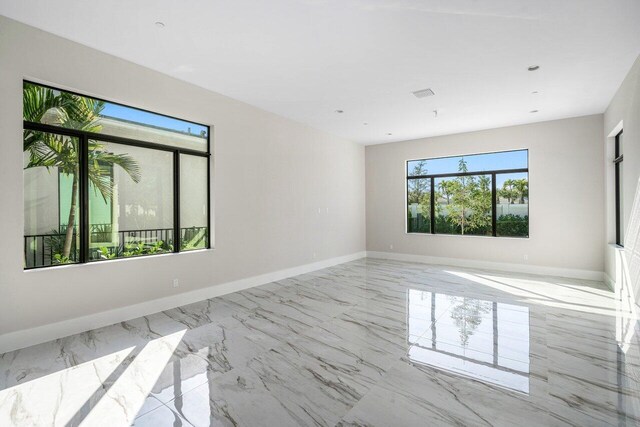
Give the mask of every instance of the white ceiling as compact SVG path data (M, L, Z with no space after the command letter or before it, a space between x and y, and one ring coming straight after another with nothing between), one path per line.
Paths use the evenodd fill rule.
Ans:
M149 0L102 0L94 3L83 0L0 0L0 14L323 130L364 144L381 143L603 112L640 51L640 1L636 0ZM410 92L431 87L436 96L417 100ZM527 72L528 65L540 65L538 72ZM167 24L161 29L154 24L157 20Z

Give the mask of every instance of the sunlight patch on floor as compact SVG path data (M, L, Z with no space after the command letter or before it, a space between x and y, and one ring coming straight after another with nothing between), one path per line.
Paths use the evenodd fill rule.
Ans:
M81 409L102 386L103 381L110 376L136 347L130 347L63 370L58 371L4 390L0 390L0 425L5 426L15 425L16 420L27 425L67 425ZM20 412L19 408L31 408L29 412Z
M521 297L523 302L551 307L611 316L617 316L612 292L589 287L566 284L560 286L556 283L542 280L515 280L511 278L507 281L497 276L483 275L458 271L446 270L447 273L517 297Z
M115 425L126 425L131 424L142 407L148 395L168 363L187 330L186 329L148 342L145 346L113 385L84 419L80 426L97 426L104 425L105 420L109 420L107 425L113 425L114 420L120 419Z

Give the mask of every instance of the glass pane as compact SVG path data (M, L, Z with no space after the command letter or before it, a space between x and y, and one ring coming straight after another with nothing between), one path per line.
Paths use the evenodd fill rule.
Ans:
M492 224L491 175L477 175L475 176L464 176L452 178L441 178L435 179L436 215L436 233L445 234L492 235Z
M30 83L25 81L23 86L24 104L24 120L41 123L122 137L206 152L208 148L207 139L209 130L207 126L133 108Z
M510 237L527 237L529 234L529 200L528 173L519 173L515 174L496 174L497 201L496 206L497 214L497 236Z
M101 260L169 252L173 251L173 154L168 152L89 140L89 176L90 180L89 191L90 239L89 260Z
M478 172L513 169L524 169L528 168L528 150L513 151L448 157L409 161L407 165L408 169L408 176L446 174L455 173L460 171L461 164L464 163L467 172Z
M181 154L180 159L180 211L181 233L181 251L207 248L209 236L208 223L208 172L207 168L209 159L205 157L194 156Z
M407 232L412 233L431 233L430 209L431 203L431 179L409 179L407 182Z
M23 143L24 189L24 267L30 268L61 264L76 263L79 259L78 206L79 202L78 139L49 133L25 130Z

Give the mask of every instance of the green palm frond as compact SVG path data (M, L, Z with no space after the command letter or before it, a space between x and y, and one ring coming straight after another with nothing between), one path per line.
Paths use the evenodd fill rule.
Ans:
M58 92L51 89L25 82L23 89L23 112L25 120L40 123L44 121L62 127L97 133L101 132L100 113L104 107L104 102L66 92ZM44 132L24 130L23 150L29 154L29 160L25 168L40 167L52 168L57 167L63 174L77 174L79 158L78 139ZM141 178L140 166L131 156L124 154L116 154L106 151L103 145L94 141L89 141L89 179L105 199L111 196L113 184L110 174L106 174L101 165L119 166L137 183Z
M53 112L54 116L63 113L68 104L68 100L62 98L51 89L25 82L23 86L23 118L28 121L35 122L41 122L47 112Z
M77 166L77 139L69 137L41 132L25 131L25 152L29 152L29 162L25 168L38 167L58 167L62 172L69 173L73 173Z
M99 124L100 114L104 107L105 102L64 92L60 95L64 100L66 114L64 117L63 127L76 129L89 132L100 133L103 127Z
M113 179L109 173L105 173L103 168L99 168L101 169L91 171L89 174L89 179L94 188L95 193L99 192L103 199L106 204L113 194L113 190L114 186Z
M114 183L109 166L113 167L116 165L122 168L131 178L137 184L141 178L141 170L137 161L130 156L125 154L115 154L104 149L104 145L91 141L89 147L89 178L95 189L99 191L105 202L112 196Z
M25 82L23 88L23 117L25 121L48 124L65 128L97 133L101 133L100 114L104 107L104 102L65 92L61 92ZM79 181L79 139L53 133L41 132L25 129L24 134L23 150L28 159L25 169L39 167L54 168L72 178L73 186L69 218L61 256L68 259L72 247L77 197L76 189ZM105 150L103 145L95 141L88 141L89 180L95 191L100 192L106 203L112 196L114 185L111 170L115 164L122 168L136 183L140 181L140 166L131 156L124 154L115 154Z

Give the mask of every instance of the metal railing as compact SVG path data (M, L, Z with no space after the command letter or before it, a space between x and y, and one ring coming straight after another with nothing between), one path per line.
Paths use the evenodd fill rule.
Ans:
M121 230L116 232L110 231L110 224L99 224L91 226L90 237L89 260L95 260L116 258L172 252L174 240L173 236L174 232L173 228L161 228L134 230ZM68 263L74 263L79 260L78 239L77 228L73 233L71 247L68 257L63 257L63 248L67 230L63 228L57 233L24 235L24 266L28 269ZM181 250L201 248L206 248L208 243L208 227L188 227L181 229Z

